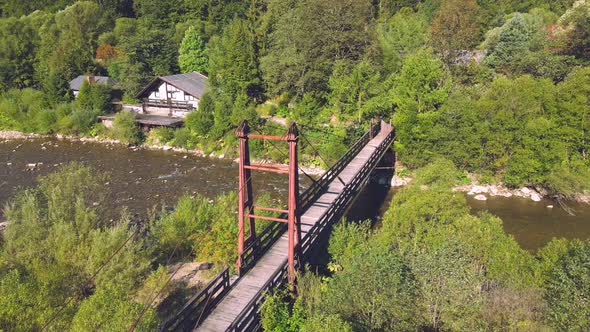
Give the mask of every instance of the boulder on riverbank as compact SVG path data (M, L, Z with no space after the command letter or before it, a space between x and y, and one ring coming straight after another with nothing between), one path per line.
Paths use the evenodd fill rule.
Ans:
M392 176L391 185L393 187L401 187L407 185L412 179L409 177L401 177L397 175Z
M475 196L474 195L474 199L481 201L486 201L487 199L487 197L486 196L482 194L479 194Z

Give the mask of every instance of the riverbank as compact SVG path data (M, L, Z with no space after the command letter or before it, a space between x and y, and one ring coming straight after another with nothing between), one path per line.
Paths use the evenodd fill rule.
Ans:
M36 139L50 139L54 138L60 140L66 140L72 142L89 142L108 145L123 145L134 151L141 149L148 150L172 151L200 157L204 157L227 160L231 160L237 163L239 159L227 158L224 153L218 154L214 152L207 154L203 151L198 149L190 149L177 147L166 145L147 144L133 145L130 146L117 140L105 138L80 136L57 134L46 134L24 133L17 131L0 131L0 144L2 141ZM314 165L301 165L299 168L304 172L310 175L314 175L318 176L323 174L326 170L321 167ZM268 163L272 161L262 159L258 160L254 158L253 162Z
M528 187L516 188L508 188L502 184L481 184L476 181L474 176L469 176L472 181L470 184L460 185L453 188L454 191L465 192L470 196L477 200L484 201L488 199L488 197L517 197L526 198L539 203L543 198L552 199L544 189L540 188L532 188ZM391 182L391 187L402 187L411 182L412 178L411 176L402 176L394 175ZM590 193L586 192L576 194L573 200L574 201L579 203L590 204ZM553 207L552 205L548 205L548 207Z

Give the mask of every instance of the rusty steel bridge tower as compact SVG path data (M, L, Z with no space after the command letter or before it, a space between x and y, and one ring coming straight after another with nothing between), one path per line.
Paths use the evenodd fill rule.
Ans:
M297 146L299 138L299 133L295 123L291 124L285 136L274 136L250 133L250 128L247 121L242 121L236 131L236 135L239 139L239 178L238 201L238 250L237 269L242 276L243 263L242 259L245 246L250 243L254 243L256 239L256 219L266 220L283 223L287 223L288 251L288 282L293 285L295 278L296 267L300 258L301 229L300 220L298 159ZM255 206L252 187L252 171L270 172L288 175L288 202L287 209L269 207ZM278 164L260 163L250 163L249 139L258 139L287 142L289 150L289 162L287 166ZM273 217L257 215L256 211L264 211L281 213L280 217ZM249 237L245 240L245 223L248 219L249 231Z

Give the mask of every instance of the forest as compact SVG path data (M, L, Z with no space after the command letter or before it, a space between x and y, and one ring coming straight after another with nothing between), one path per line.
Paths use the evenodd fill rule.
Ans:
M404 0L362 1L311 0L293 1L263 0L212 0L158 1L152 0L2 2L0 6L0 128L27 132L109 136L128 143L155 142L235 156L234 129L239 121L246 118L261 131L283 133L283 126L263 121L264 116L276 115L298 123L319 147L319 154L304 145L304 162L324 166L338 158L372 117L392 118L397 130L397 159L410 168L422 167L441 155L451 159L458 168L480 175L481 182L502 182L511 187L527 185L546 189L550 195L569 198L590 188L588 153L590 74L589 17L587 0L546 1ZM180 130L160 129L142 137L127 114L120 114L114 131L96 124L96 116L113 111L108 88L84 86L81 98L71 99L67 83L78 74L108 75L120 82L124 101L133 101L133 96L155 76L196 70L209 76L210 88L200 103L199 111L189 116ZM281 159L279 154L255 145L255 156Z
M534 254L524 250L503 230L501 220L489 214L472 215L463 196L450 190L466 172L476 174L480 183L503 183L510 187L532 186L560 199L573 199L590 189L590 1L586 0L173 0L20 1L0 0L0 129L31 133L110 137L129 144L156 143L201 150L234 158L237 144L233 130L245 118L260 132L282 134L287 128L264 119L272 115L297 122L318 150L303 142L302 162L327 166L338 158L375 116L393 120L397 135L394 147L397 160L416 174L411 184L397 193L379 228L364 222L341 222L330 236L328 274L309 271L299 277L296 295L280 292L269 295L261 313L265 331L454 331L477 330L542 331L582 331L590 329L590 241L556 239ZM169 287L169 265L184 261L209 261L219 266L232 263L236 254L236 195L230 192L211 201L201 195L181 197L174 210L154 209L148 221L136 221L125 211L116 220L106 216L106 174L77 163L40 178L38 187L22 190L4 209L8 225L0 237L0 331L98 331L155 330L179 304L167 302L179 290ZM121 101L132 103L137 92L156 76L192 71L207 74L210 85L197 110L189 115L180 129L158 129L142 135L129 113L118 113L112 130L97 124L97 116L114 112L112 90L98 85L84 86L76 99L68 89L68 81L81 74L104 75L116 79L124 93ZM281 152L253 143L255 157L283 160Z

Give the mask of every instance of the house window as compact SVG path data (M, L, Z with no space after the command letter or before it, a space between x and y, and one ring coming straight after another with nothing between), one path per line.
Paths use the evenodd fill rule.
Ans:
M157 90L154 92L154 96L157 98L159 98L160 97L159 90Z

